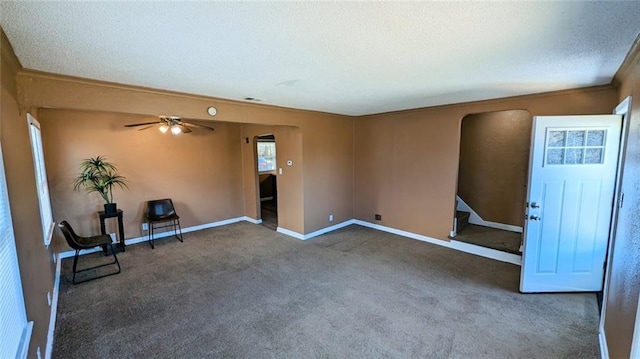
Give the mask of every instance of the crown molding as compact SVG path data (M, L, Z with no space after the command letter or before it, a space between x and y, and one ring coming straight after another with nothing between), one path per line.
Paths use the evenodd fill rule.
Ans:
M7 63L11 70L14 75L23 68L19 60L15 54L14 50L3 29L0 26L0 55L3 61Z
M635 64L640 63L640 33L639 33L618 70L615 74L612 80L612 87L619 88L623 80L631 69Z

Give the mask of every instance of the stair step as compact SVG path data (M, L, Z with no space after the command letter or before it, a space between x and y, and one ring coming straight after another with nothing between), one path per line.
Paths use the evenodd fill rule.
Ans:
M470 213L469 212L461 211L456 211L456 224L457 222L456 228L456 232L459 233L469 224Z

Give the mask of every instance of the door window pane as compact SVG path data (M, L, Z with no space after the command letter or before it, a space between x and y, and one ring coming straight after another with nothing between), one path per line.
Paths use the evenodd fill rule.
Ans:
M545 165L567 165L602 164L604 161L604 147L607 130L583 128L578 129L573 128L569 129L549 129L547 133L547 139Z
M578 146L583 146L584 144L585 131L568 131L567 142L567 146L573 147Z
M605 131L603 130L592 131L594 130L588 132L587 141L587 145L590 146L603 146L604 144Z
M565 139L566 131L551 131L550 130L549 135L548 147L564 147L565 143Z

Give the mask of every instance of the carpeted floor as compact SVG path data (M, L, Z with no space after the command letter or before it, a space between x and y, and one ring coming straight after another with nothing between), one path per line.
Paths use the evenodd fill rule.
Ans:
M455 237L455 241L460 241L498 250L519 255L521 254L520 249L522 233L519 233L492 228L469 224Z
M145 243L127 247L119 256L123 269L121 274L74 286L70 284L71 259L64 259L63 264L53 358L502 358L598 358L596 298L594 294L522 294L518 293L519 267L355 225L306 241L294 239L260 226L244 222L185 234L184 244L171 237L157 240L155 251ZM80 260L101 260L100 254L91 254Z

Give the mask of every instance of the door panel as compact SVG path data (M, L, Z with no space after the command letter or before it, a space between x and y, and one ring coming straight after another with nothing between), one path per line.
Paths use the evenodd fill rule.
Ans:
M611 115L592 116L547 116L534 118L529 177L527 218L525 222L523 260L520 291L528 292L598 291L602 289L603 269L607 246L613 199L621 123L621 116Z

